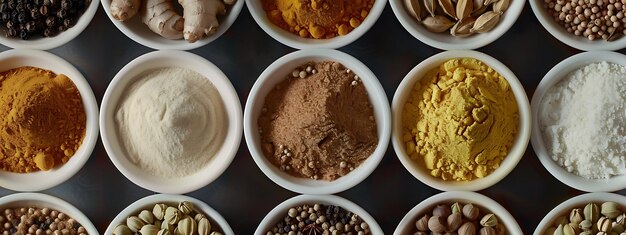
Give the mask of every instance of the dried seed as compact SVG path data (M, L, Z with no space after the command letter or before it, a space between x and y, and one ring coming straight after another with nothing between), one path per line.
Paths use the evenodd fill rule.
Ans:
M455 11L455 7L451 0L438 0L439 5L444 12L445 13L451 17L455 19L457 19L457 17Z
M426 9L430 14L433 18L436 14L435 15L436 8L436 4L435 0L424 0L424 5Z
M473 0L473 7L474 11L475 11L483 6L484 6L484 1L486 0Z
M622 36L623 36L623 30L620 28L615 29L615 27L609 34L606 40L607 41L613 41Z
M498 12L503 12L507 10L510 4L510 0L498 0L497 2L493 3L493 11Z
M421 21L422 20L421 7L419 3L419 0L405 0L404 2L408 12L415 18L419 21Z
M478 8L474 8L473 12L470 15L475 18L480 16L481 15L486 11L488 7L484 5L482 5Z
M456 6L456 15L459 20L460 20L467 17L472 13L473 9L473 0L459 0Z
M474 17L467 17L457 22L450 30L451 35L459 37L464 37L469 36L473 34L473 33L469 31L472 29L474 24L476 20Z
M445 31L454 25L454 23L450 21L447 17L438 15L436 16L430 16L425 18L422 22L428 31L439 33Z
M489 31L496 26L499 21L501 13L490 11L488 11L483 14L477 18L475 24L474 22L473 28L469 31L479 33L484 33Z
M491 4L496 2L497 1L499 0L485 0L483 4L485 6L487 6Z

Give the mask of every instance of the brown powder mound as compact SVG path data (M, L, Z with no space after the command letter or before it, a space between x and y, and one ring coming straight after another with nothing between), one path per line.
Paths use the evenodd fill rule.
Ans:
M376 147L378 141L376 124L373 114L373 110L366 91L359 78L340 64L335 62L324 62L320 63L309 63L297 68L294 74L280 83L270 92L266 98L263 112L258 121L262 140L264 154L273 164L291 175L304 178L321 179L332 181L347 174L358 166L372 154Z

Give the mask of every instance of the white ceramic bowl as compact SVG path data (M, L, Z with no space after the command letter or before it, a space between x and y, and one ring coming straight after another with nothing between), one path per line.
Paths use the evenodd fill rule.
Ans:
M261 0L246 0L246 4L254 19L261 28L274 39L287 46L298 49L325 48L335 49L350 44L362 36L373 26L384 10L387 0L375 0L374 4L368 15L360 25L347 35L339 36L329 39L322 39L302 38L275 25L269 20L263 7Z
M615 202L619 204L623 207L626 207L626 196L610 193L588 193L574 197L563 202L550 211L541 221L534 231L533 235L542 235L549 228L550 228L557 218L564 215L569 216L570 211L575 208L584 208L585 205L592 202L598 204L609 201Z
M153 32L142 22L140 13L139 13L129 20L123 21L119 21L113 18L110 11L110 5L112 0L102 0L102 5L107 15L113 24L124 34L131 39L140 44L147 47L158 50L189 50L201 47L215 40L227 31L237 18L244 4L244 0L237 0L235 4L228 8L227 15L217 17L220 24L216 32L210 36L204 38L192 43L190 43L183 39L175 40L167 39ZM178 1L174 1L176 6Z
M89 24L94 17L99 5L100 0L91 0L91 2L73 27L69 28L65 31L60 33L53 37L42 37L35 39L24 40L17 38L7 38L4 33L1 34L0 39L0 43L8 47L19 49L28 49L49 50L61 46L77 37Z
M192 53L181 51L170 51L166 50L147 53L135 59L122 68L113 79L106 91L103 98L100 118L101 134L104 146L110 159L120 172L131 181L139 186L152 191L163 193L181 194L196 190L205 186L220 176L231 163L238 149L241 140L242 130L241 120L242 116L241 106L236 92L226 75L217 67L206 59ZM206 77L215 87L219 92L224 105L228 122L227 132L222 146L205 166L198 171L185 177L164 179L153 175L134 164L127 158L126 153L119 139L115 117L121 98L127 87L140 77L138 75L145 71L164 67L180 67L195 71Z
M449 31L438 33L430 32L413 17L407 10L404 4L404 0L389 0L394 13L402 25L409 33L422 42L430 46L444 50L455 50L476 49L489 44L496 40L509 30L517 20L523 9L526 1L522 0L512 0L509 7L500 18L500 21L490 32L472 35L468 37L457 37L450 35Z
M327 49L310 49L293 52L280 58L270 65L259 77L253 86L245 106L244 119L244 134L248 147L255 162L265 175L277 184L287 189L298 193L309 194L331 194L340 192L348 189L359 183L369 176L377 166L383 157L388 146L391 127L391 120L388 102L384 90L376 77L369 68L355 58L345 53ZM265 98L272 89L297 67L311 61L334 61L339 62L359 76L369 94L370 101L373 107L375 119L377 124L378 140L377 147L369 158L348 174L333 181L316 180L294 177L282 171L271 163L263 154L257 122L263 106L265 102Z
M526 94L523 87L513 72L500 62L494 58L486 54L475 51L446 51L435 55L421 62L406 75L400 84L394 96L392 105L393 121L393 128L392 141L394 149L399 159L404 166L412 175L425 184L437 189L444 191L478 191L489 187L495 184L501 180L513 170L522 157L527 147L531 131L530 108ZM519 116L518 132L506 158L503 160L498 168L486 177L469 181L447 181L431 176L428 170L409 157L405 149L405 144L402 140L403 131L402 122L402 114L404 106L416 82L423 78L426 73L448 60L455 58L474 58L483 62L495 70L507 80L515 97L518 108Z
M565 184L578 190L591 192L612 191L616 191L626 188L626 175L614 176L609 179L587 179L569 172L552 159L547 150L543 139L543 135L539 121L539 110L544 94L554 85L566 77L570 73L575 71L580 68L592 63L606 61L626 66L626 55L614 52L608 52L599 51L595 52L586 52L575 55L568 58L554 66L543 78L536 89L531 101L533 125L531 143L536 154L543 165L553 176Z
M17 191L38 191L48 189L64 182L78 172L88 160L92 153L98 137L98 106L92 90L89 84L85 78L73 65L61 58L53 54L42 51L26 49L14 49L0 53L0 71L4 71L23 66L30 66L37 67L49 70L59 74L64 74L70 78L76 86L81 96L86 115L86 123L85 136L82 144L68 162L59 167L46 171L40 171L31 173L23 174L0 171L0 186L9 189Z
M581 50L586 51L611 50L619 50L626 47L626 36L622 36L619 40L608 42L602 39L597 39L593 41L588 40L586 37L581 36L577 36L571 33L568 33L565 28L557 23L548 12L546 8L543 6L544 0L529 0L533 12L541 24L549 33L560 41L571 47Z
M374 218L362 208L356 204L348 200L338 196L332 195L300 195L291 198L281 203L269 212L260 223L255 232L254 235L265 235L267 231L272 229L277 222L282 220L287 214L290 208L302 205L321 204L338 206L357 215L367 223L371 233L375 235L384 234L382 230Z
M507 234L514 235L522 235L523 233L513 216L503 207L499 203L488 197L478 193L473 192L455 191L450 191L437 194L426 199L418 204L405 215L397 227L393 234L396 235L412 234L413 231L416 230L415 223L421 216L427 213L432 213L432 209L437 205L442 204L452 204L456 202L463 203L471 203L474 205L479 207L483 214L485 210L496 215L499 223L504 224L507 229Z
M16 193L0 198L0 209L22 207L30 208L28 207L48 208L56 210L65 214L74 219L83 226L89 235L98 235L99 233L87 216L86 216L78 209L64 200L46 194L36 193Z
M143 210L147 210L152 211L156 203L164 203L171 206L177 206L179 202L186 201L191 202L197 210L203 212L208 217L218 224L223 231L225 235L233 235L234 233L232 229L225 219L215 210L202 201L188 196L182 195L154 194L140 199L131 204L123 210L111 221L104 234L111 235L116 226L121 224L125 224L128 217L139 214Z

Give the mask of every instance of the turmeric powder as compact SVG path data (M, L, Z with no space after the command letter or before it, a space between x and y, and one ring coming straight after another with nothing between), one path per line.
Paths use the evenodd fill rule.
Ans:
M345 35L349 33L355 28L359 26L368 15L373 5L374 0L262 0L263 6L270 21L283 29L305 38L326 39L335 37L339 35Z
M11 172L25 173L43 170L48 170L65 163L72 157L81 144L85 135L86 121L86 116L80 94L74 83L66 75L58 75L51 71L33 67L20 67L0 73L0 169Z
M403 110L404 141L406 145L406 150L410 157L429 170L432 176L446 180L465 181L485 177L496 169L507 155L517 133L519 122L518 109L514 95L506 79L494 70L479 60L467 58L449 60L430 72L416 84Z

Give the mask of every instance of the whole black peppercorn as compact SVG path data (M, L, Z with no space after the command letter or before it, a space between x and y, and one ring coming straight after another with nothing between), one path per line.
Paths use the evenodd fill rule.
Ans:
M33 20L38 20L41 16L41 15L38 9L31 9L30 13L31 13L30 15Z
M46 26L51 27L55 25L56 23L56 18L53 16L48 16L46 19Z
M6 32L6 37L10 38L12 37L16 37L17 33L17 31L13 28L9 28Z
M42 6L44 2L43 0L33 0L33 3L37 6Z
M0 18L1 16L1 20L4 22L6 22L10 20L10 14L6 12L2 12Z
M3 3L3 4L0 5L0 12L4 13L5 12L8 10L8 5Z
M7 21L5 25L5 27L9 29L14 28L15 23L14 25L13 21Z
M68 28L73 27L75 23L75 20L72 18L66 18L65 20L64 18L63 25L66 26Z
M39 9L39 13L43 16L47 16L48 14L48 7L44 5L45 6L41 6Z
M67 15L67 11L63 9L61 9L57 11L57 14L56 14L59 19L64 19Z
M9 9L15 9L16 3L15 1L11 0L9 0L7 5Z
M67 27L63 25L59 25L58 27L58 31L59 33L64 31L67 30Z
M46 37L51 37L55 35L56 33L56 31L51 27L47 28L43 31L43 36ZM47 228L47 225L46 226Z
M27 16L24 12L20 12L18 15L18 19L17 17L19 23L24 23L29 20Z
M26 9L25 8L24 4L20 3L19 3L15 6L15 10L20 11L18 12L22 12Z
M26 3L26 4L25 6L28 11L32 10L33 9L37 7L33 4L31 3Z
M19 36L22 40L26 40L28 39L30 35L29 34L26 30L22 30L21 32L20 30Z
M32 33L36 31L36 23L33 21L31 21L26 23L25 28L27 32Z
M72 8L72 1L70 0L61 0L61 9L63 9L67 10L71 8Z

